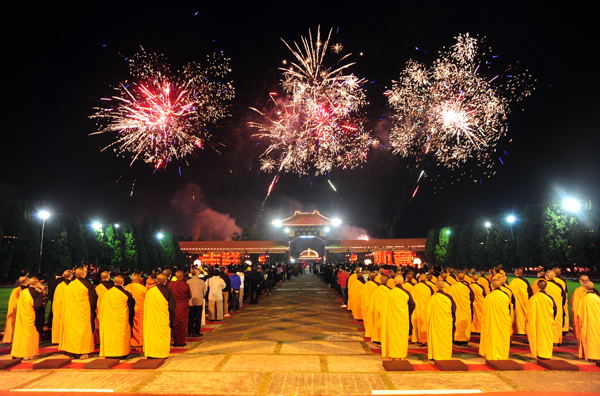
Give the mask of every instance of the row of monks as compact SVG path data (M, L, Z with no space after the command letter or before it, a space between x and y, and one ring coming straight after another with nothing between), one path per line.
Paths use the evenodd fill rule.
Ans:
M508 360L511 339L513 335L527 335L532 355L537 358L548 359L552 357L553 346L560 346L563 336L569 329L568 307L566 282L557 276L558 269L538 274L538 279L530 286L521 269L515 271L516 277L508 285L506 274L500 270L485 278L485 273L443 272L437 279L432 273L419 275L418 280L410 273L405 278L401 275L387 277L383 272L357 270L348 280L348 308L355 319L364 321L365 335L373 342L381 345L383 357L398 359L406 358L409 340L419 345L428 347L428 358L434 360L447 360L451 358L453 345L467 345L473 333L480 334L479 353L488 360ZM582 287L577 288L572 295L573 329L579 343L579 356L588 360L600 360L600 297L587 276L583 275L579 278Z
M145 355L150 358L168 358L172 338L185 340L185 328L180 329L176 322L185 310L185 325L187 326L188 301L191 296L189 287L183 279L183 274L178 271L176 280L167 281L167 275L159 274L156 278L156 284L149 289L141 284L139 275L134 275L130 284L125 287L123 277L119 275L111 282L108 272L102 274L102 282L95 287L86 278L86 270L80 267L74 271L65 271L62 282L56 287L52 307L52 344L58 344L58 349L74 357L85 359L100 345L100 357L123 358L130 354L132 347L142 347ZM21 277L21 286L13 291L9 304L9 314L3 342L12 342L11 355L15 358L31 359L39 355L39 341L44 321L44 311L40 294L34 287L40 281L36 278ZM11 319L12 307L16 308ZM177 294L183 295L176 299Z

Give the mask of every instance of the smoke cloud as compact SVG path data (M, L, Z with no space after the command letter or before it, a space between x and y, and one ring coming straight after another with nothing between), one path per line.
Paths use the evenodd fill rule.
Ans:
M193 183L189 183L181 190L177 191L170 200L171 205L185 224L183 226L189 231L192 236L193 240L223 241L228 240L233 232L241 232L241 227L236 225L236 220L228 214L220 213L214 210L207 205L202 190L199 185Z
M366 230L362 228L348 225L342 224L339 229L332 234L332 238L338 239L349 240L369 240L369 238Z

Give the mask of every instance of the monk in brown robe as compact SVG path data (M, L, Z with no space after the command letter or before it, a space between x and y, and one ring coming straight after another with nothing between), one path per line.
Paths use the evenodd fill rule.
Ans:
M175 347L181 347L186 345L185 339L188 325L189 309L189 300L192 296L189 285L183 280L183 272L179 269L175 274L176 280L168 283L168 287L172 292L175 298L176 302L175 316L173 336L174 344Z

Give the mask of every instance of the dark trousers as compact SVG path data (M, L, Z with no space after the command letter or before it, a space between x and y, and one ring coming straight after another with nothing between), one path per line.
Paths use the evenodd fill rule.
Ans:
M250 303L253 304L253 303L258 304L258 300L261 293L261 290L259 286L254 286L256 287L252 287L250 291Z
M273 284L273 280L271 279L267 279L265 282L265 293L272 293Z
M193 334L200 334L201 332L202 310L203 306L189 306L188 323L188 334L192 335Z
M230 304L231 309L229 310L235 311L239 311L240 307L239 306L239 302L240 290L236 289L232 289L231 293Z

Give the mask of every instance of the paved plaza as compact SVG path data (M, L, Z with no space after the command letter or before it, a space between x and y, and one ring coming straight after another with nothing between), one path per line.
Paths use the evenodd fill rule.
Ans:
M555 352L556 356L579 366L580 372L549 372L537 365L525 343L517 339L511 349L511 358L526 367L524 372L497 372L485 365L485 360L478 355L476 342L464 348L455 348L453 357L469 365L469 372L453 373L439 371L426 356L426 348L409 347L408 359L416 369L411 373L388 372L383 368L379 349L363 337L360 323L354 322L347 311L341 308L337 295L314 275L304 274L290 282L284 281L271 296L264 296L258 305L249 306L219 324L208 323L201 338L190 338L185 348L173 348L171 356L160 369L152 371L131 370L131 365L144 356L135 355L109 370L83 370L84 361L77 360L64 368L56 370L31 370L33 363L51 357L62 356L50 344L40 349L44 355L38 360L22 363L9 370L0 371L0 393L20 394L24 390L60 389L101 390L118 393L233 395L371 395L373 391L446 390L476 390L498 393L531 391L552 392L600 392L600 367L577 358L575 340L571 337ZM1 359L10 359L8 344L0 347Z

